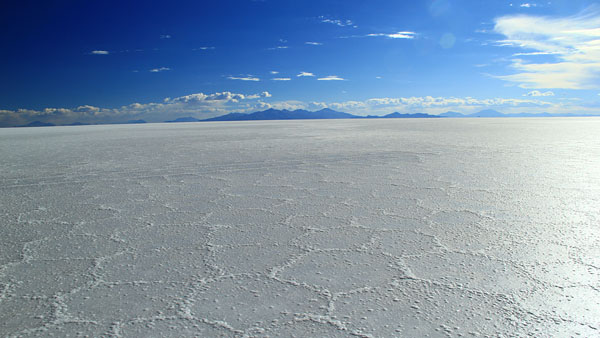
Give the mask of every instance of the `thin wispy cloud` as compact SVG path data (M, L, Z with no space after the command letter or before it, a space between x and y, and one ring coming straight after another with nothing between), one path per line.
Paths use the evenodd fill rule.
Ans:
M320 16L319 19L320 19L322 23L326 23L333 24L340 27L345 27L350 26L354 28L355 28L359 27L357 26L350 20L331 19L324 16Z
M271 80L276 81L289 81L292 79L288 77L284 77L286 78L274 78Z
M290 47L288 46L278 46L274 47L268 48L270 50L274 50L287 49Z
M208 46L204 46L202 47L195 48L191 49L194 51L201 50L214 50L215 48L216 47Z
M513 56L529 56L546 55L556 55L561 53L551 52L521 52L519 53L514 53Z
M370 37L385 37L393 39L414 39L416 35L416 33L415 32L407 31L400 31L402 32L390 33L374 33L368 34L365 36Z
M300 77L314 77L315 75L313 73L309 72L301 72L297 75L295 76Z
M163 34L165 35L160 35L160 39L170 39L172 36L168 34Z
M325 81L345 81L346 79L339 77L335 75L330 75L325 77L319 78L316 80Z
M309 41L304 43L307 45L311 45L318 46L323 45L323 43L317 42L313 42Z
M249 75L245 77L240 77L228 76L227 79L233 80L250 81L260 81L260 78L254 77Z
M529 3L523 3L519 5L521 6L519 7L526 8L536 7L538 6L537 4Z
M270 74L276 75L274 74L279 74L279 71L270 71Z
M535 90L533 91L531 91L523 95L523 96L534 97L544 97L553 96L555 95L554 92L550 91L542 92Z
M523 15L498 17L495 21L494 31L503 35L506 38L497 42L501 45L520 48L538 53L554 54L555 61L537 62L516 58L512 60L510 65L517 73L495 77L518 85L523 88L533 88L593 89L600 88L598 79L600 75L600 7L593 5L578 15L566 17L554 17Z
M161 67L159 68L154 68L149 70L149 72L155 73L167 71L170 71L171 69L167 67Z
M103 50L94 50L90 52L90 54L95 55L106 55L110 54L109 51Z

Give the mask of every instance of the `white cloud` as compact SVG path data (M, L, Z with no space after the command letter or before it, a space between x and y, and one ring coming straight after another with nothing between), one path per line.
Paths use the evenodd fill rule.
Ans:
M314 77L315 75L313 73L309 72L301 72L297 75L295 76L300 77Z
M202 47L195 48L191 49L194 51L201 50L214 50L215 48L216 47L208 46L204 46Z
M317 42L313 42L309 41L304 43L307 45L312 45L316 46L323 45L323 43Z
M160 39L170 39L172 36L168 34L163 34L165 35L160 35Z
M289 81L292 79L288 77L284 78L274 78L271 80L276 81Z
M519 7L526 8L537 7L537 4L527 3L523 3L519 5L521 6Z
M279 71L270 71L270 74L276 75L274 74L279 74Z
M98 55L106 55L110 54L109 51L103 50L94 50L89 54Z
M541 97L554 96L554 93L551 91L542 92L535 90L533 91L531 91L526 94L522 95L524 96L535 97Z
M141 119L151 122L161 122L185 116L192 116L200 119L213 117L231 112L254 112L257 100L266 99L273 97L269 92L248 95L226 91L212 94L197 93L173 98L166 98L162 102L140 103L134 103L116 108L104 108L87 105L83 105L76 108L47 108L40 110L21 109L12 111L8 110L0 110L0 127L24 125L33 121L49 122L56 124L68 124L76 122L95 124L123 122L135 119Z
M401 31L403 32L391 33L375 33L367 34L367 37L385 37L393 39L414 39L417 33L408 31Z
M600 88L600 35L600 8L594 5L578 15L566 17L548 17L524 15L496 17L494 30L507 38L498 42L502 45L520 48L538 53L554 55L555 61L544 63L524 60L517 58L511 60L511 67L517 72L511 75L495 76L500 79L518 84L521 88L532 88L593 89Z
M333 19L327 18L323 16L320 16L319 19L320 19L322 23L327 23L336 25L341 27L352 26L352 27L357 28L357 26L350 20L345 20Z
M346 80L346 79L339 77L335 75L331 75L322 78L318 78L317 80L328 81L342 81Z
M289 101L284 101L274 102L270 103L270 108L279 109L295 110L298 109L305 109L307 108L307 104L301 101L291 100L287 100Z
M227 77L227 79L234 80L251 81L260 81L260 78L254 77L250 75L249 75L245 77L237 77L231 76Z
M277 47L267 48L270 50L288 49L290 47L286 46L275 46Z
M149 72L156 73L166 71L170 71L171 69L167 67L162 67L158 68L150 69Z

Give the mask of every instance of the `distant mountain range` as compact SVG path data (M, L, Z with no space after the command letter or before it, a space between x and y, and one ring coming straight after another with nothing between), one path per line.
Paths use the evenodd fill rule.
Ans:
M260 120L286 120L309 119L363 119L386 118L439 118L440 116L421 113L411 114L392 113L384 116L360 116L337 111L327 108L316 111L309 111L300 109L292 111L288 110L270 109L247 114L241 113L232 113L212 118L201 120L190 118L180 118L187 120L184 122L194 122L190 119L197 121L237 121ZM180 119L166 122L175 122Z
M317 111L310 111L298 109L293 111L287 110L278 110L273 108L264 111L260 111L248 114L238 113L232 113L225 115L204 120L202 121L235 121L258 120L281 120L304 119L347 119L360 118L362 117L347 113L339 112L328 108Z
M506 114L493 110L489 109L470 114L463 114L458 112L450 111L438 115L434 115L423 113L400 113L396 112L382 116L368 115L370 116L360 116L334 110L327 108L316 111L309 111L300 109L291 111L286 109L280 110L271 108L266 110L250 113L231 113L224 115L203 120L188 116L166 121L167 123L190 122L227 121L287 120L314 119L376 119L399 118L488 118L492 117L496 118L505 117L570 117L597 116L595 115L572 114L528 113ZM38 121L34 121L20 127L34 127L53 126L56 124ZM117 124L134 124L147 123L145 120L131 120ZM68 125L87 125L86 123L76 122Z

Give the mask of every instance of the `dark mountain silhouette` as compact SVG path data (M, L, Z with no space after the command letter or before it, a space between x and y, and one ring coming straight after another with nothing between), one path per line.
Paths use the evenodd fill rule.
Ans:
M355 118L362 118L358 116L346 113L335 111L327 108L317 111L312 112L310 111L300 109L292 111L284 109L284 110L270 109L247 114L237 113L233 113L225 115L204 120L202 121L233 121L256 120L280 120L303 119L332 119Z
M379 117L382 118L437 118L441 117L437 115L432 115L424 113L411 113L413 114L407 113L401 113L395 112L390 114L389 114Z
M187 116L189 117L183 117L177 118L174 120L170 120L164 122L170 123L185 122L198 122L203 121L192 117Z
M327 108L316 111L309 111L300 109L291 111L289 110L279 110L270 108L272 109L247 114L239 113L232 113L225 115L207 119L202 121L234 121L257 120L281 120L304 119L338 119L391 118L435 118L439 116L421 113L411 114L392 113L384 116L376 116L372 115L368 116L359 116L347 113L337 111Z
M125 124L141 124L148 123L144 120L140 119L136 120L127 120L129 121L122 123Z
M502 113L495 110L489 109L485 110L483 110L476 113L466 115L466 116L471 117L505 117L506 115Z
M452 111L448 111L448 112L443 113L438 116L445 117L465 117L465 115L461 113Z

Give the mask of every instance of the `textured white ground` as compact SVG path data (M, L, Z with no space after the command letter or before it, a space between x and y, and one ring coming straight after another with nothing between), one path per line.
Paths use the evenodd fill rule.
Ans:
M600 336L600 118L543 119L354 120L172 124L2 129L0 135L0 336L96 336L149 337L153 336L370 337Z

